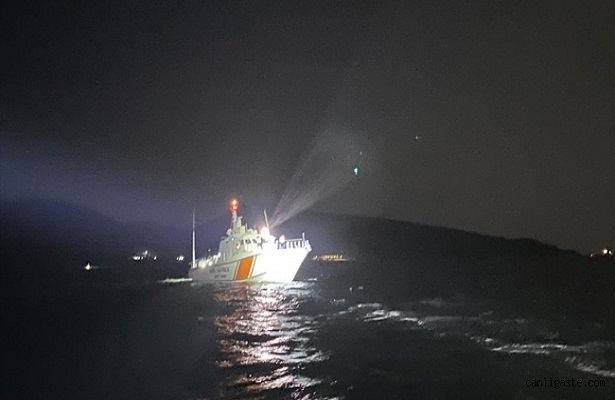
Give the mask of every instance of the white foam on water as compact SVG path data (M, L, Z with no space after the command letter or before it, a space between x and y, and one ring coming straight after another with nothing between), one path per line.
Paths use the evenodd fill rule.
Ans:
M167 278L165 279L156 281L157 284L162 284L169 285L183 283L192 282L192 278Z
M435 337L444 337L448 335L467 338L491 351L510 354L526 354L552 358L560 361L577 370L599 376L615 379L615 370L609 368L613 361L607 360L608 354L615 351L615 341L590 342L579 346L554 341L560 337L560 332L524 318L509 318L497 319L492 311L484 312L476 316L448 315L418 315L415 311L389 310L380 303L361 303L334 314L338 316L351 316L367 323L396 322L402 324L409 324L411 328L423 329L434 333ZM416 302L416 305L430 305L442 310L446 305L446 301L439 299ZM514 340L526 338L540 339L538 341L520 342Z
M487 345L486 347L493 351L514 354L530 354L546 356L561 360L575 369L584 372L600 376L611 378L615 378L615 370L606 369L605 353L610 350L615 349L615 342L601 341L603 342L592 342L582 345L569 345L558 343L533 343L521 344L517 343L503 344L491 347ZM488 344L489 342L482 340L482 344Z

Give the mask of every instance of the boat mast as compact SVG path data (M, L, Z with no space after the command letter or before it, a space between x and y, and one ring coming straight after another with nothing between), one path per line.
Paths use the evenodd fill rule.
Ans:
M264 209L264 216L266 224L267 230L269 230L269 225L266 209Z
M230 205L229 209L232 213L232 231L234 235L238 227L237 224L238 218L237 216L238 202L236 199L232 199L230 203Z
M196 268L196 259L195 240L195 208L193 208L192 223L192 265L191 263L192 268Z

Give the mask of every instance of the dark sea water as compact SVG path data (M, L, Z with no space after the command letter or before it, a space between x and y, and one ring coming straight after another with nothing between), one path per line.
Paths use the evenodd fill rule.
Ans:
M538 319L534 317L502 314L488 305L461 298L393 296L361 286L348 286L335 281L245 285L198 285L186 280L123 283L103 282L91 278L66 282L42 282L27 284L2 295L2 399L418 399L613 399L615 395L615 341L602 333L599 323L576 327L564 321ZM547 383L570 378L583 382L581 387L533 387L540 381ZM585 387L589 381L606 387Z

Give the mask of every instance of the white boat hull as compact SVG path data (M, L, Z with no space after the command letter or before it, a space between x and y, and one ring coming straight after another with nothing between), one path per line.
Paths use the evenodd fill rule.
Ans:
M296 248L279 249L251 254L245 257L225 262L219 262L208 264L206 260L199 260L196 268L191 268L188 276L197 282L246 282L250 283L257 282L289 282L293 281L300 267L310 250L309 246ZM204 264L204 266L198 266Z

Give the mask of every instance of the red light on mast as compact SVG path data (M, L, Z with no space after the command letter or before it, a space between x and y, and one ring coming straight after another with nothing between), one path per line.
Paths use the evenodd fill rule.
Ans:
M234 199L230 202L230 208L229 208L231 212L233 212L237 211L238 207L238 201Z

